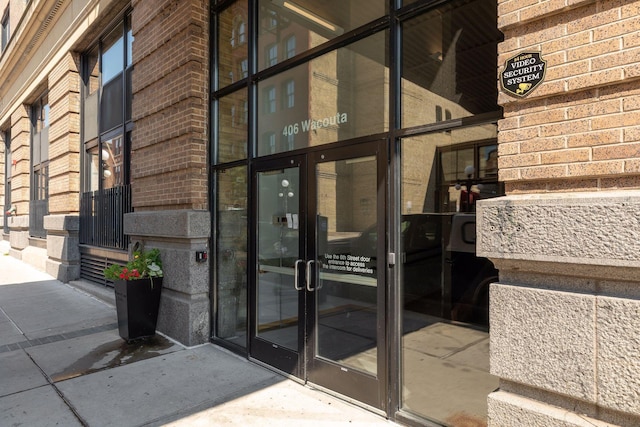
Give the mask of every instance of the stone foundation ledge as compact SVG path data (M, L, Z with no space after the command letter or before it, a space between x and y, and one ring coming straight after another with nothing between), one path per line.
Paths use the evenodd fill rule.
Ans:
M638 215L640 211L640 190L588 193L566 193L515 195L478 201L477 218L477 254L494 260L520 260L547 263L629 268L640 269L640 229Z
M488 395L488 427L495 427L519 426L536 427L636 427L640 420L633 417L627 417L623 414L603 414L607 421L600 420L581 413L576 412L504 391L498 391ZM593 412L598 412L596 407Z
M173 211L148 211L128 213L124 217L124 232L129 235L181 239L208 238L211 233L211 214L207 211L183 210L177 210Z

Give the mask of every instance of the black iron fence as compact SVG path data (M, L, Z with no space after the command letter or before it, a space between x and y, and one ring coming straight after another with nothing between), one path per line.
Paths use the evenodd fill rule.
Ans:
M127 249L128 243L123 227L123 218L125 213L132 212L131 193L131 187L127 185L82 194L80 206L80 243L106 248L121 249Z

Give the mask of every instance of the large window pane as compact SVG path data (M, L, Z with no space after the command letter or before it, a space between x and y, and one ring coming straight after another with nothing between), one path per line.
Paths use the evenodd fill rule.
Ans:
M261 0L259 12L258 64L260 69L266 68L307 50L315 47L344 33L385 15L387 2L380 0L332 0L319 2L310 0Z
M487 160L473 153L489 154L495 147L496 125L486 125L414 137L401 141L401 236L402 348L402 408L445 425L462 425L463 420L485 426L487 415L486 396L498 387L498 379L489 374L488 284L497 281L497 272L490 261L475 255L475 212L462 202L466 194L474 194L468 198L474 205L476 199L497 196L482 189L500 187L496 175L488 176L477 171L486 169ZM473 193L465 193L468 186Z
M242 347L246 347L247 290L247 170L244 166L219 171L216 175L218 192L216 199L217 203L217 248L216 252L217 290L217 309L216 336L232 342Z
M459 0L447 4L403 24L402 77L402 127L408 127L444 121L498 110L497 101L496 66L497 44L503 36L496 28L497 14L495 0Z
M218 143L218 157L217 162L221 163L243 159L247 157L247 137L248 115L248 108L247 91L244 89L219 99L218 128L219 128Z
M242 1L238 1L217 15L219 31L217 55L218 55L218 75L220 88L247 77L248 65L248 15L247 0Z
M124 70L124 63L125 59L123 29L121 25L120 25L108 35L103 42L102 67L102 83L104 84L113 78Z
M388 130L388 69L386 61L387 32L381 32L348 46L326 54L307 63L260 82L258 94L261 98L258 121L259 135L275 134L278 138L275 152L329 143L382 132ZM258 155L265 155L274 152L266 139L258 142Z

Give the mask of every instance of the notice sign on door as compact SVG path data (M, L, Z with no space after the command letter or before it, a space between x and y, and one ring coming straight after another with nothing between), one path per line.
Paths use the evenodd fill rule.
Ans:
M524 97L534 90L544 79L546 68L546 61L542 59L540 52L528 52L526 53L521 53L507 60L504 69L501 74L501 83L504 91L510 95L518 97Z

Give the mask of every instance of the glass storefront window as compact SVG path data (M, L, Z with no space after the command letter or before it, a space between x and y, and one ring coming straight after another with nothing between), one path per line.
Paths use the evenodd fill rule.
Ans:
M259 8L258 66L259 70L272 66L302 52L306 51L386 14L386 6L388 2L380 0L359 0L319 2L310 0L261 0Z
M401 229L402 355L402 409L446 425L462 425L463 421L485 426L487 415L486 396L498 387L498 379L489 374L488 289L490 283L497 281L497 271L488 259L477 257L475 253L475 213L462 202L468 185L474 194L468 199L474 204L477 199L495 196L480 191L485 185L499 188L497 176L478 178L477 170L487 170L486 161L473 153L488 153L494 148L496 132L496 125L485 125L477 127L424 135L404 139L401 144ZM471 179L463 174L471 171Z
M258 140L258 155L265 155L297 148L303 148L388 131L388 96L389 74L386 60L387 32L381 32L353 44L326 54L307 63L260 82L258 86L259 106L258 135L270 137ZM276 136L276 147L272 146L271 134Z
M460 0L450 2L403 24L402 75L402 127L408 127L450 120L498 110L497 99L496 70L497 44L503 36L496 28L497 12L495 0Z
M491 0L403 0L403 6L416 3L393 17L383 19L393 2L378 0L236 0L215 6L217 28L213 76L215 144L216 227L215 337L243 348L253 357L262 352L252 345L255 337L267 338L280 349L298 351L300 332L290 325L301 320L299 306L287 303L298 298L293 281L295 262L312 246L293 224L306 205L299 186L313 176L308 166L317 160L314 156L347 148L355 153L374 138L393 140L396 122L404 139L399 143L400 174L384 176L389 182L374 182L371 189L354 180L353 189L342 192L338 179L354 179L356 171L371 173L396 157L375 163L366 156L343 161L326 160L314 171L318 191L323 190L312 206L322 212L318 230L326 231L326 246L348 246L346 254L365 254L385 226L362 218L367 214L379 215L378 203L400 216L400 236L387 235L397 245L399 280L384 281L388 295L401 295L399 318L384 318L384 325L392 332L387 342L364 343L361 351L324 339L328 330L374 337L381 324L367 322L363 329L351 314L355 306L361 314L382 313L364 305L372 300L368 277L356 277L358 287L324 282L316 294L316 329L320 334L314 356L348 365L348 370L391 379L380 391L382 399L400 400L400 412L445 425L487 424L486 395L499 386L488 370L488 284L497 280L497 273L490 261L475 256L475 201L503 194L503 185L497 181L497 127L495 122L470 126L464 118L483 114L490 121L498 117L496 74L497 45L503 36L497 29L496 2ZM394 342L397 330L401 331L401 348L394 349L391 361L369 354ZM316 248L321 257L318 278L335 277L338 271L324 271L334 253ZM401 184L400 205L380 189ZM247 261L247 242L255 246L256 262ZM390 41L390 30L399 29L398 52ZM301 162L288 166L286 151ZM253 306L247 315L247 286ZM396 304L393 296L379 304ZM349 202L332 205L338 196ZM390 63L396 57L400 75ZM255 228L247 222L247 215L255 219ZM431 125L443 121L435 133ZM250 214L247 198L254 200ZM338 324L335 319L348 312Z
M247 157L247 151L248 107L247 90L243 89L220 99L219 98L218 117L218 144L217 163L221 163L244 159Z
M247 77L248 67L248 11L247 0L236 2L218 15L218 21L219 33L217 51L219 89Z
M246 166L220 170L216 174L218 193L216 198L217 202L217 238L216 242L217 300L217 307L216 336L231 342L242 347L246 347L247 289L247 171Z

